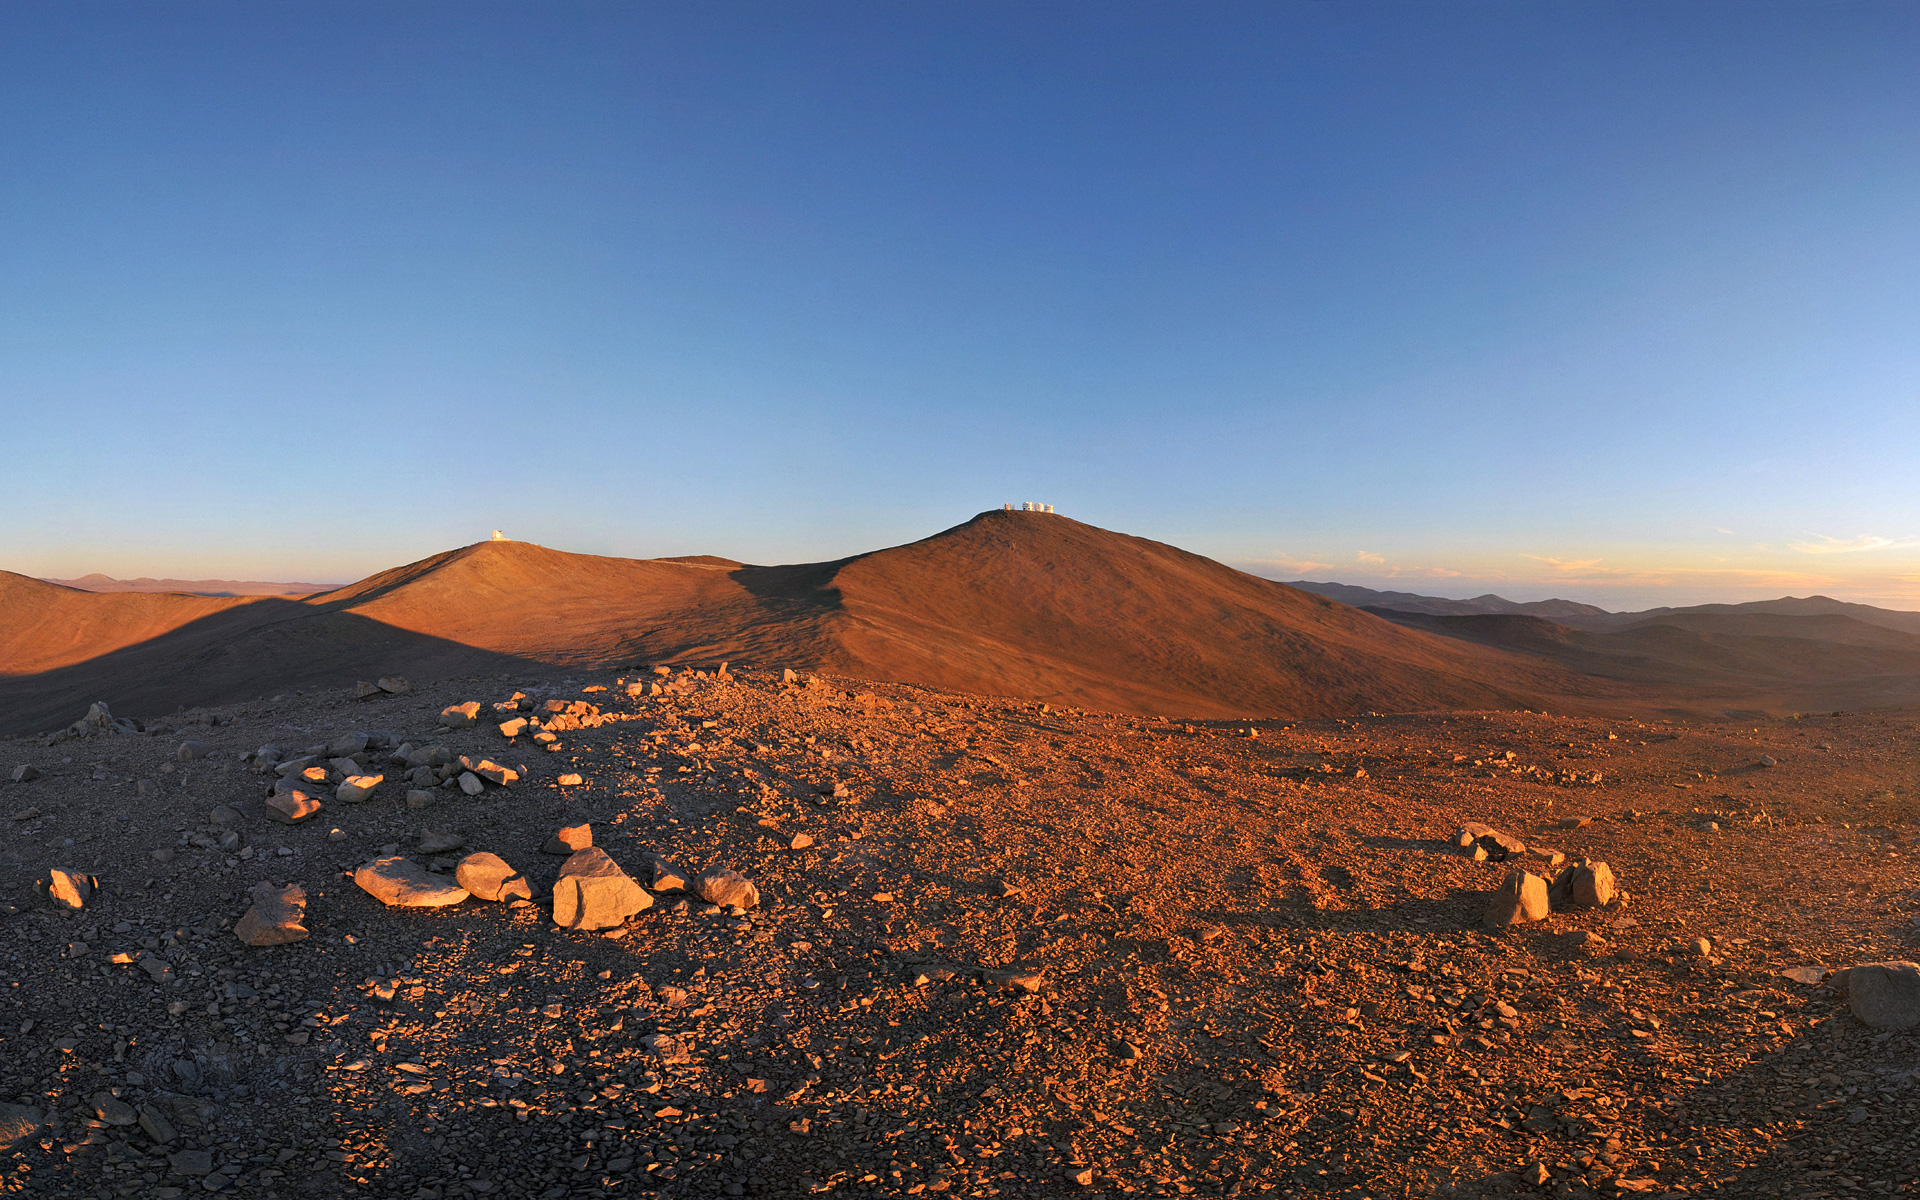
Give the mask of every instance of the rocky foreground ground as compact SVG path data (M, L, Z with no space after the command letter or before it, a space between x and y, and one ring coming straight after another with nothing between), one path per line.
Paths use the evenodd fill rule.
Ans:
M0 939L7 972L0 1015L0 1194L465 1197L911 1195L1830 1195L1910 1193L1920 1178L1920 1030L1874 1029L1851 1013L1828 972L1858 962L1915 957L1914 714L1869 712L1710 728L1503 712L1234 725L1122 717L850 681L682 671L655 673L449 680L395 693L302 695L1 746ZM584 824L593 844L649 892L652 905L607 929L559 929L550 897L567 857L555 831ZM478 851L525 875L529 897L390 908L353 880L369 862L400 858L439 889ZM1489 898L1519 865L1550 879L1554 854L1608 862L1621 896L1489 930ZM757 905L723 909L669 884L727 868L753 882ZM1454 844L1464 823L1485 823L1528 849L1480 858ZM289 884L305 893L299 928L248 911ZM272 788L301 790L321 809L286 825L266 805ZM474 725L445 728L447 708L479 704Z

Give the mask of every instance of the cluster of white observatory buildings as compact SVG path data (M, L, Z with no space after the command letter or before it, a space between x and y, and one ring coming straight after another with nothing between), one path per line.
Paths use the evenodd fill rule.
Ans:
M1045 505L1032 502L1021 502L1018 511L1054 513L1054 505ZM1003 511L1016 511L1013 503L1007 503L1003 505Z

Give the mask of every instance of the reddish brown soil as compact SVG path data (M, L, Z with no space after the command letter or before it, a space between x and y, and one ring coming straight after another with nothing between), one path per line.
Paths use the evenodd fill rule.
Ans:
M0 744L0 766L31 762L43 777L0 787L11 836L0 858L0 938L14 987L0 994L0 1102L52 1107L60 1122L0 1166L0 1188L47 1196L160 1196L203 1187L166 1156L203 1149L230 1195L250 1197L987 1196L1779 1196L1900 1193L1920 1179L1915 1037L1865 1030L1822 988L1780 972L1915 954L1917 733L1912 711L1712 727L1497 712L1244 725L1153 720L843 680L783 688L774 675L692 680L688 695L627 701L618 675L548 674L424 684L418 693L357 703L335 694L183 714L141 735ZM296 749L369 727L528 767L523 788L408 807L391 774L372 799L288 828L259 819L265 779L239 757L269 740ZM649 855L746 871L766 901L746 920L662 897L617 939L556 931L543 911L557 861L537 851L556 826L587 819L600 846L644 881ZM1489 934L1478 925L1486 894L1509 868L1453 854L1447 836L1466 819L1614 865L1626 903ZM389 911L342 875L390 845L411 854L422 828L453 828L531 875L538 903ZM567 734L558 754L507 741L493 728L435 732L443 705L515 691L597 703L619 719ZM260 879L306 886L310 939L266 950L243 947L229 930ZM52 865L97 873L102 891L91 910L57 916L28 887ZM95 1095L168 1112L179 1137L163 1148L137 1127L88 1125ZM172 985L108 958L145 947L173 965ZM1039 971L1037 996L979 981L979 968ZM662 1031L690 1045L688 1062L663 1063L644 1039ZM229 851L182 843L229 830L241 838ZM211 746L207 759L172 761L188 736Z

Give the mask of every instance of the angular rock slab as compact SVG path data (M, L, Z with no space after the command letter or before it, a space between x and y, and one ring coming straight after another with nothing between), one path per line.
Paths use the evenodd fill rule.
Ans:
M89 902L98 886L97 878L72 869L54 868L48 872L48 877L37 884L37 889L58 906L73 909L81 909Z
M590 823L580 823L559 828L554 835L542 847L543 852L552 854L569 855L593 846Z
M250 892L254 902L234 927L233 932L244 944L260 947L284 944L305 939L310 933L303 925L306 901L304 889L298 885L282 887L264 881L255 885Z
M651 906L653 899L600 848L590 847L573 854L563 866L553 891L553 918L556 924L568 929L595 930L616 927L629 917Z
M1524 842L1492 827L1470 822L1462 825L1454 837L1454 844L1461 852L1471 854L1477 846L1490 859L1497 861L1526 854L1526 847Z
M479 702L470 701L463 704L446 707L440 714L440 723L451 728L460 728L473 725L477 721L480 710Z
M1550 910L1547 884L1545 880L1526 871L1517 869L1510 873L1502 885L1491 894L1483 918L1484 924L1490 928L1497 928L1516 923L1541 920L1547 916Z
M1883 1029L1908 1029L1920 1024L1920 964L1904 961L1888 961L1856 965L1837 974L1835 982L1856 1017L1872 1027Z
M453 905L467 899L469 894L464 888L447 882L446 877L429 873L425 868L401 856L392 856L375 860L356 869L354 880L362 889L389 906L428 907Z
M709 867L694 880L694 890L709 903L725 907L732 906L747 910L757 906L759 898L756 886L742 874L727 868Z
M652 861L651 889L656 892L689 890L693 873L670 862L656 857Z
M516 897L531 899L531 886L524 876L516 872L505 860L489 852L476 852L465 857L456 867L456 878L461 887L478 898L490 901L504 901Z
M297 789L269 796L264 805L265 815L278 822L289 824L296 823L321 811L322 807L320 801Z
M0 1152L9 1152L19 1149L24 1150L36 1138L47 1123L45 1112L40 1108L0 1102Z
M367 799L384 779L384 775L350 775L341 782L336 792L336 796L340 801L348 803L358 803Z
M513 787L519 782L521 777L518 771L503 766L488 759L474 760L466 755L457 760L466 771L500 787Z

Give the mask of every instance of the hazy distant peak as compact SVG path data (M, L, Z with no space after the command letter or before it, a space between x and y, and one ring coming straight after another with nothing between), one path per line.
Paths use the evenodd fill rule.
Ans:
M107 593L131 592L144 593L175 593L214 596L272 596L309 595L327 591L337 585L293 582L157 579L142 577L130 580L121 580L99 573L91 573L75 579L45 579L46 582L84 591Z

